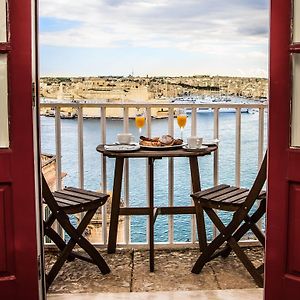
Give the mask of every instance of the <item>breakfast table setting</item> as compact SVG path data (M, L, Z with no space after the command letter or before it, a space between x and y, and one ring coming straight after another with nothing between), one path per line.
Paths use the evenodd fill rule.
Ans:
M185 143L182 133L180 138L176 138L169 134L153 137L148 137L140 135L138 142L135 142L133 133L119 133L116 138L117 142L110 144L100 144L95 149L104 156L115 159L115 163L113 187L109 232L107 253L116 253L116 246L119 216L123 215L127 216L132 215L148 215L149 230L150 272L154 272L154 226L157 215L197 214L197 228L200 251L206 247L207 242L203 210L198 208L196 212L195 206L174 206L158 207L155 205L154 192L155 188L154 167L155 160L165 158L188 157L192 188L191 192L201 191L200 170L198 162L198 157L209 155L218 149L218 140L205 140L201 137L195 136L188 136ZM149 195L148 196L148 205L144 207L121 207L121 196L124 165L124 160L132 158L143 158L147 160L148 181L147 182ZM144 126L145 120L142 121L136 117L136 125L140 128ZM186 124L181 121L180 125ZM139 114L138 118L142 118Z

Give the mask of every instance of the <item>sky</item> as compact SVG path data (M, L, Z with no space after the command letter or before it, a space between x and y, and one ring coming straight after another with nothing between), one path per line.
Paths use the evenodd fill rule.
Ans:
M40 68L41 76L126 76L130 75L139 76L174 76L217 75L264 77L268 77L268 51L269 13L268 0L107 0L40 0Z

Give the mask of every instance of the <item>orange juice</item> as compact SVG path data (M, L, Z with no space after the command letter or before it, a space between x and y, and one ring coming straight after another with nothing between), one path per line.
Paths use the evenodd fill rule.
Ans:
M180 128L182 128L186 125L187 117L186 115L178 115L177 118L177 122Z
M135 123L138 128L142 128L144 126L145 122L145 117L143 116L136 116L135 119Z

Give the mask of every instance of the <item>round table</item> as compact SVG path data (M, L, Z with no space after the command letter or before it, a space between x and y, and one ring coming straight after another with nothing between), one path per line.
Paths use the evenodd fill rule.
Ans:
M149 235L150 257L150 271L154 272L154 223L158 214L170 215L171 214L197 214L197 226L200 250L205 248L207 243L204 219L203 210L198 207L196 211L194 206L168 207L154 207L154 163L155 159L161 159L165 157L171 158L178 157L185 157L189 158L192 187L193 193L201 190L200 175L198 163L198 157L209 155L218 149L217 145L208 146L207 148L192 151L188 151L182 148L169 150L165 149L158 150L140 149L136 151L128 152L116 152L105 150L104 145L98 145L96 150L104 155L104 156L116 159L114 177L110 224L108 246L107 253L115 253L118 228L118 221L119 215L149 215ZM148 170L149 205L148 207L120 207L120 202L124 161L125 158L148 158Z

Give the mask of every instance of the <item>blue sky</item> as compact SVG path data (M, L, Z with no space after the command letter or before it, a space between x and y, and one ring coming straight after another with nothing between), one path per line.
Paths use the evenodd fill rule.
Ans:
M42 76L85 76L118 75L126 76L132 73L137 76L183 76L200 74L267 77L268 65L268 39L269 9L267 0L140 0L40 0L40 68Z

